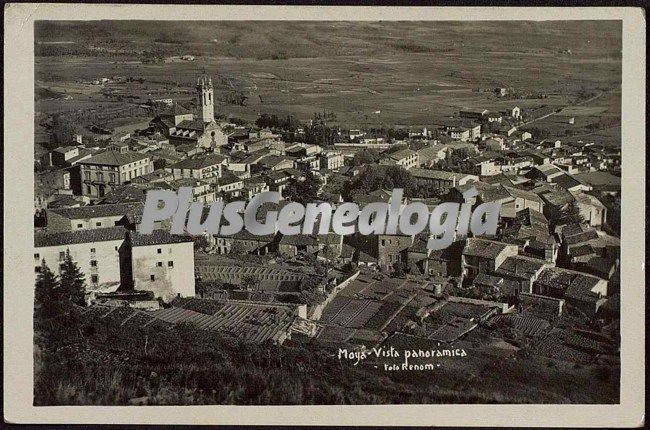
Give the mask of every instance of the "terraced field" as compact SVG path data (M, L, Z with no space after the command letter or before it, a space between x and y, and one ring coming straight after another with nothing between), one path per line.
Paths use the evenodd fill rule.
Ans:
M543 334L550 325L549 322L543 319L530 316L515 315L509 314L502 314L494 317L489 321L497 324L503 322L513 329L527 336L538 336Z
M193 323L198 329L207 330L214 330L227 333L250 342L262 342L269 340L280 344L289 336L291 326L296 316L287 308L283 308L238 302L226 304L212 315L178 307L173 307L166 309L150 312L154 317L174 324L183 323Z
M555 328L539 342L533 346L533 351L537 354L543 356L560 360L584 364L593 361L593 354L588 353L576 348L574 348L567 344L567 332L563 330Z
M345 327L360 328L381 308L381 302L366 300L360 300L337 297L332 303L333 307L328 306L323 314L321 320L325 323L333 324Z
M269 340L281 344L290 334L292 325L296 317L291 308L254 303L232 302L222 302L205 299L185 299L176 303L184 307L176 306L155 311L147 312L127 307L116 307L112 308L96 306L88 308L83 314L101 319L112 324L134 328L141 327L158 327L162 329L172 324L191 323L201 330L216 330L239 338L248 341L257 343Z

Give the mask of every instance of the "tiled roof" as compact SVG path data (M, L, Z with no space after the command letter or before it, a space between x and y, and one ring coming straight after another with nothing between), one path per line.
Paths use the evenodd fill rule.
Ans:
M285 161L290 159L286 157L273 155L268 155L259 160L259 163L265 166L275 166Z
M136 153L121 153L114 151L105 151L85 160L82 161L78 164L92 164L116 166L120 166L132 163L140 160L149 159L148 155Z
M70 195L59 195L53 200L48 203L47 207L52 209L59 208L63 208L78 204L84 204L81 201Z
M200 169L211 166L223 163L227 158L223 156L218 154L211 154L207 155L203 155L184 159L170 166L169 168L174 169Z
M587 231L570 236L565 236L564 240L567 244L572 245L583 242L586 242L599 237L595 229Z
M468 238L463 253L464 255L475 256L485 258L496 258L501 252L507 248L507 244L499 242L484 239L474 238Z
M161 115L170 116L183 115L191 113L190 111L181 105L177 103L174 103L174 104L164 111Z
M130 144L130 142L126 140L124 141L111 141L109 145L121 147L128 147Z
M606 208L599 199L592 195L581 192L573 192L574 197L575 197L577 202L581 204L590 205L602 209Z
M561 189L556 191L544 191L540 193L540 197L548 204L555 205L553 206L561 207L568 203L573 202L575 199L573 195L564 189Z
M573 257L577 257L589 255L594 254L595 256L596 252L595 249L591 246L588 244L584 244L574 247L573 246L570 250L570 256Z
M431 179L451 181L454 179L459 180L466 177L471 176L463 173L445 171L429 169L415 168L410 170L411 175L417 178Z
M73 157L67 160L67 162L73 165L79 161L84 159L85 158L93 155L99 153L99 152L100 151L91 149L81 148L79 151L79 155L75 157Z
M192 236L182 235L173 235L165 230L155 230L150 234L141 234L133 231L129 232L131 243L133 247L142 246L150 246L155 245L189 242L193 242Z
M412 156L417 154L418 153L410 149L407 148L405 149L400 150L388 155L388 158L395 160L400 160L404 158Z
M534 201L539 203L543 203L542 199L537 195L537 194L512 187L502 186L512 197L517 198L522 198L527 200Z
M593 229L585 224L575 223L571 223L573 224L568 224L562 227L562 235L566 237L572 236L592 230Z
M567 290L569 296L576 295L580 295L586 292L590 292L600 281L598 277L575 271L554 267L548 267L543 270L535 282L542 285L561 290Z
M146 202L146 193L148 189L170 188L163 183L156 183L154 187L146 186L138 184L131 184L121 185L112 190L99 200L99 203L104 204L118 203L135 202Z
M503 278L496 276L489 275L485 273L478 273L474 280L475 284L492 286L493 287L499 285L503 283Z
M540 212L530 208L526 208L519 211L516 214L517 221L523 225L530 226L546 226L548 229L548 221L544 215Z
M606 172L596 171L597 172L580 173L575 175L575 178L582 183L586 183L591 185L595 187L600 187L616 189L620 189L621 185L621 178L610 173Z
M117 227L101 228L95 229L60 232L56 233L38 232L35 233L35 247L40 247L57 246L84 243L88 243L108 241L121 240L125 239L127 231L124 227L119 226Z
M497 274L502 275L506 275L528 279L538 272L542 267L546 265L545 261L533 258L518 255L506 258L496 271Z
M64 147L59 147L54 149L52 152L62 153L63 154L70 151L77 149L77 147L75 146L62 146Z
M206 123L199 119L195 120L186 120L182 121L178 124L176 126L177 129L182 129L199 131L203 132L205 128Z
M140 176L137 178L141 181L153 181L158 179L162 179L164 178L172 175L173 174L163 169L158 169L151 172Z
M143 204L139 202L132 203L105 204L68 208L52 209L51 211L63 217L71 219L87 219L92 218L125 215L128 211L132 211L134 210L142 212L143 210Z
M276 236L275 234L261 235L256 235L250 232L245 228L232 235L227 235L217 234L213 236L223 238L231 238L239 240L244 240L260 242L269 243L273 241Z
M244 181L244 182L248 180L249 179L243 180L232 173L230 172L225 172L218 180L218 184L221 185L230 184ZM261 178L258 179L264 182Z
M551 179L551 182L556 184L560 187L568 190L576 186L581 185L581 183L571 176L567 174L562 174Z

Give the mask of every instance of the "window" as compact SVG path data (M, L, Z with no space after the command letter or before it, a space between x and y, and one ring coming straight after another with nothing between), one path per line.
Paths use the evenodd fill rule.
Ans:
M90 250L91 254L93 254L97 251L96 250L95 248L91 248Z
M64 252L59 252L59 261L63 261L65 259L66 253Z
M93 267L97 267L97 260L91 260L90 264L92 268Z
M40 273L41 271L41 266L35 266L35 273Z
M98 227L99 227L103 224L101 222L97 222L96 225Z
M158 248L157 251L158 254L161 254L162 253L162 249L160 248Z
M113 247L115 248L115 251L118 251L118 246Z
M150 279L151 281L155 281L155 275L151 274L153 275L150 275Z
M93 284L97 284L98 282L98 275L91 275L91 283Z
M40 257L39 253L35 253L34 255L34 259L38 260Z
M110 173L109 176L109 181L111 182L115 182L116 178L114 173Z
M98 181L102 182L103 180L103 173L99 172L96 173L97 181Z
M79 223L77 224L77 228L82 228L83 226L83 224Z
M88 180L89 182L90 178L90 172L86 171L85 170L84 175L85 180Z
M169 267L173 268L174 266L173 261L168 261L168 267Z
M163 266L163 262L157 262L157 267L162 267Z

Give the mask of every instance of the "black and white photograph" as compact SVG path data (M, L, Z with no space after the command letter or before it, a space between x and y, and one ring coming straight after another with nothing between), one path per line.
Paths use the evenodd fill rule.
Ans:
M644 280L626 281L622 252L625 211L621 180L645 182L644 172L625 167L623 159L634 152L645 161L644 141L627 133L623 111L624 24L619 18L541 20L524 10L518 19L340 19L219 19L218 12L199 19L62 18L33 20L33 93L24 93L33 107L33 165L20 165L24 173L33 167L33 218L21 220L31 246L30 271L19 275L33 311L32 407L40 411L52 406L127 406L139 411L150 406L551 405L621 405L622 392L622 301L645 301Z

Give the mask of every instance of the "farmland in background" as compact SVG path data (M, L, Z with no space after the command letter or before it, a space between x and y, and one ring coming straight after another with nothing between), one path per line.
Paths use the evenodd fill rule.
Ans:
M195 79L204 69L215 81L218 114L253 120L262 112L307 119L316 111L333 111L341 125L350 127L430 125L433 121L453 114L463 107L480 107L496 110L515 105L528 109L541 106L562 107L575 103L583 92L613 94L602 101L607 109L620 103L621 49L621 26L619 22L484 22L480 23L436 22L200 22L189 25L177 22L42 22L36 27L36 63L37 111L47 114L92 108L106 102L122 106L157 98L192 99ZM512 88L521 98L506 100L497 98L492 91L496 87ZM112 76L136 79L130 82L118 81L96 86L81 83ZM246 102L241 106L228 101L228 95L234 92L245 94ZM192 54L194 61L178 61L170 57ZM159 63L147 63L152 56L159 56ZM580 121L577 114L575 130L585 126Z

